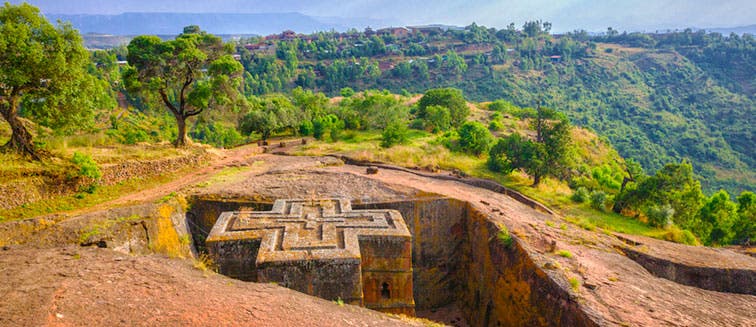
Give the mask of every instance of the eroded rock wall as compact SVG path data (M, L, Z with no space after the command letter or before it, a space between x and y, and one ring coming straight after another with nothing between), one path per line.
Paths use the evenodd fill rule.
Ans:
M124 253L137 254L159 253L174 257L188 257L193 255L188 226L185 219L185 204L179 199L174 199L167 203L136 205L99 211L73 216L58 215L8 222L0 224L0 244L22 244L34 247L58 247L72 244L97 246L111 248Z
M671 280L684 285L692 286L708 290L723 292L756 295L756 271L748 269L728 269L709 267L693 266L679 263L666 259L660 258L638 251L628 248L624 248L623 251L627 256L637 262L655 276Z
M463 256L461 269L457 277L461 279L462 290L458 295L458 304L467 315L468 321L472 326L599 326L592 318L588 316L566 289L566 285L561 285L533 261L532 253L524 249L522 243L513 237L512 245L506 246L500 241L498 235L500 228L488 219L488 216L471 207L468 211L468 223L465 230L467 242L459 253Z

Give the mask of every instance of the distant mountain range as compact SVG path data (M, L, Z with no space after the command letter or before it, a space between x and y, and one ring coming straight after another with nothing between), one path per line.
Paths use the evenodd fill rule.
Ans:
M364 29L369 26L374 28L379 27L390 26L393 22L386 20L363 18L321 17L310 16L299 13L186 13L123 13L116 15L65 14L47 14L47 18L52 21L68 21L83 34L90 33L122 35L163 34L168 35L180 33L185 26L192 25L199 25L202 29L214 34L251 34L266 35L278 33L284 30L292 30L299 33L308 33L333 30L344 31L350 28Z

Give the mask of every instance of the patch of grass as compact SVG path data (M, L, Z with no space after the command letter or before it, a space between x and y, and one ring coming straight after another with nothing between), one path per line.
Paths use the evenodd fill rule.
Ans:
M498 225L499 229L499 230L497 234L497 238L502 245L506 247L510 247L512 245L513 241L512 237L509 231L505 225L501 224Z
M248 171L252 169L252 166L243 166L241 167L228 167L224 168L220 171L214 175L208 180L200 184L209 185L223 183L235 180L235 177L240 174Z
M90 239L99 235L103 232L103 228L104 226L99 225L95 225L93 226L92 226L84 232L79 235L78 243L83 244L87 243Z
M390 316L411 324L419 324L426 327L443 327L447 326L447 325L427 319L426 318L412 317L401 314L397 314L389 313L388 315Z
M555 253L558 255L562 257L568 258L572 258L573 257L572 253L567 250L559 250Z
M337 297L337 299L333 301L336 304L340 306L344 306L345 304L343 300L339 297Z
M569 282L573 290L573 291L577 292L579 290L580 284L579 280L577 278L573 277L572 276L569 280Z
M548 220L544 223L548 226L551 227L555 227L555 223L552 221Z
M203 253L199 255L199 257L193 260L193 267L204 272L216 272L217 268L213 260L208 255Z
M595 230L596 226L588 220L583 218L567 217L564 219L586 230L592 231Z
M190 236L188 235L183 235L179 237L179 242L182 246L186 246L190 244L191 240Z

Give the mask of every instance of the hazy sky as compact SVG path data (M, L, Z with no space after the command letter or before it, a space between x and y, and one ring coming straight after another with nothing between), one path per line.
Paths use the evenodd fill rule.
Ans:
M658 29L696 27L729 27L756 24L756 0L524 0L445 0L441 1L417 0L212 0L197 1L186 0L27 0L45 13L88 14L116 14L124 12L225 12L251 13L274 12L296 12L316 16L362 17L382 19L404 25L438 23L444 24L465 25L475 22L479 24L501 28L514 21L519 28L525 20L541 19L552 22L554 32L562 32L580 28L592 31L603 31L609 26L622 30L639 30L652 31ZM23 1L11 0L11 4Z

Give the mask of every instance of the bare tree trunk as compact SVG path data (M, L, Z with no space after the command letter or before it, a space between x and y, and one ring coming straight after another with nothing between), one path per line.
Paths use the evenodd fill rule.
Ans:
M532 187L537 187L540 183L541 179L541 175L537 174L535 175L534 176L534 181L532 185Z
M175 147L182 147L186 146L187 143L186 118L181 115L175 115L177 122L178 130L178 134L174 144Z
M15 97L10 97L9 102L7 106L0 107L0 113L9 124L12 131L11 139L4 145L0 149L7 151L29 156L36 160L42 160L36 150L32 141L32 136L28 131L19 118L17 111L19 98Z

